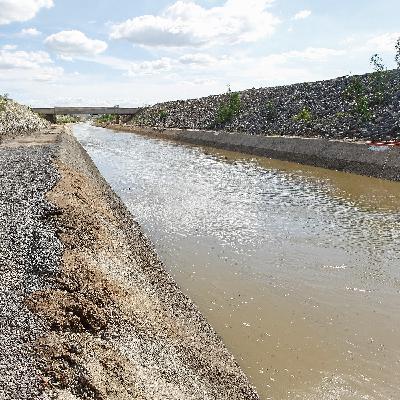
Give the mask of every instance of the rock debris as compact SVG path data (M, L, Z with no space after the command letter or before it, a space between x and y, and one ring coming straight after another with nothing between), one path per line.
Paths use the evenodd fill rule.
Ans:
M173 101L158 104L145 108L128 123L143 127L174 128L208 130L223 130L231 132L241 132L253 135L272 135L314 137L320 137L332 139L400 140L400 70L395 70L387 73L390 92L383 103L371 106L371 116L364 122L355 111L354 101L346 96L346 90L351 82L352 76L323 81L247 90L240 92L240 110L231 120L224 123L218 123L218 113L222 104L227 104L229 94L215 95L197 99ZM359 77L367 89L365 94L369 102L373 103L374 89L371 83L372 75L368 74ZM308 118L298 118L303 109L309 112Z

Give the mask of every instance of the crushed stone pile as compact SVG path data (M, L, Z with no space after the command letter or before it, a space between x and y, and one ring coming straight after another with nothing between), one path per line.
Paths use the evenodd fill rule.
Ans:
M49 127L50 123L32 111L27 107L20 104L4 96L0 96L0 136L5 135L20 135L32 133Z
M229 102L229 94L215 95L197 99L173 101L158 104L145 108L128 123L136 126L145 127L211 130L222 130L230 132L241 132L253 135L272 135L314 137L321 137L331 139L400 140L400 70L385 71L387 81L384 98L381 102L376 102L376 73L350 77L342 77L323 81L247 90L240 92L240 110L229 120L222 123L218 122L218 114L221 107ZM358 102L346 94L356 78L359 85L365 88L363 93L355 93L359 98ZM362 109L364 103L369 105L367 110Z

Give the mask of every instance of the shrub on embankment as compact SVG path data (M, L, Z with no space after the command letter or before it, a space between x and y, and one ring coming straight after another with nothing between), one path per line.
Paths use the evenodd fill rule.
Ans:
M65 124L76 123L81 122L81 118L79 116L75 115L57 115L56 118L56 123L59 124Z
M13 100L9 99L7 95L0 96L0 136L5 135L18 135L30 133L49 127L49 122L42 118L37 114L32 112L28 107L19 104Z
M143 109L130 123L138 126L147 127L234 131L257 135L281 135L315 137L365 139L383 140L392 139L400 140L400 69L388 71L377 71L373 73L357 76L348 76L319 82L305 83L276 87L245 90L234 95L239 99L232 108L232 92L196 99L162 103Z
M95 120L96 123L101 124L116 123L118 119L117 116L118 115L110 114L105 114L98 116Z

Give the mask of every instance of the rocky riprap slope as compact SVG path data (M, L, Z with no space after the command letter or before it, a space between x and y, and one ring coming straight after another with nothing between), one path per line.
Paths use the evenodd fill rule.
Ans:
M33 113L28 107L20 105L12 100L2 96L0 96L0 136L5 135L20 135L35 132L49 127L49 122L42 118L37 114Z
M400 70L385 72L387 81L387 98L383 103L370 106L371 117L365 122L356 111L354 101L345 94L354 77L342 77L331 80L268 88L252 89L240 92L240 111L227 123L217 123L220 106L229 101L229 94L217 95L191 100L165 102L144 109L129 123L143 127L176 128L186 129L219 130L242 132L254 135L274 135L315 137L383 140L400 139ZM374 92L372 83L375 75L368 74L358 77L366 88L365 95L369 102L373 104ZM305 108L310 111L310 120L303 120L295 117Z

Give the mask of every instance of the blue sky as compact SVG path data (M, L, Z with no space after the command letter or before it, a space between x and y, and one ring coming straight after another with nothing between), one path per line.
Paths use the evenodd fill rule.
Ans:
M228 84L234 90L332 78L352 73L363 73L370 70L369 59L372 54L380 53L389 69L394 67L394 45L400 34L400 0L369 1L265 0L155 0L140 1L124 0L0 0L0 92L9 93L12 98L29 105L143 105L173 99L192 98L226 91Z

